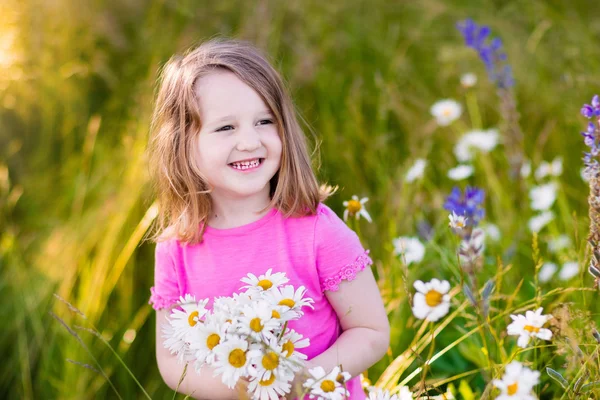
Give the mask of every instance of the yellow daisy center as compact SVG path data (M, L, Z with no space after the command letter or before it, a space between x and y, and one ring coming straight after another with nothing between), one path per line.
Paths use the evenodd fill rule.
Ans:
M280 313L276 310L272 310L272 318L280 319L279 318L281 317Z
M257 317L251 320L249 325L252 330L256 332L261 332L263 328L263 326L261 323L261 319Z
M282 349L282 351L287 351L286 358L291 356L293 353L295 349L293 342L290 340L287 341L287 342L283 344Z
M246 363L246 353L242 350L238 348L236 348L230 352L228 359L229 363L236 368L240 368L244 366Z
M354 214L360 211L362 207L362 204L357 200L349 200L347 204L347 209L350 213Z
M434 307L439 305L442 301L443 295L440 293L434 290L430 290L425 296L425 300L427 305L430 307Z
M331 380L325 380L321 383L320 387L322 391L327 393L329 392L333 392L335 389L335 383Z
M262 386L269 386L274 382L275 378L275 374L271 374L270 378L269 378L265 380L260 380L259 383Z
M220 343L220 337L218 334L212 333L214 334L211 334L207 337L206 344L209 350L211 350Z
M188 320L189 325L193 327L194 326L197 324L197 320L195 318L199 316L199 312L198 311L194 311L189 315Z
M508 395L513 395L517 393L518 387L518 383L516 382L512 384L507 386L507 391Z
M282 299L278 304L278 305L287 306L290 308L293 308L295 304L295 302L293 299L287 298L286 299Z
M447 117L452 115L452 110L449 108L447 108L442 110L442 115L447 116Z
M272 352L268 352L262 359L262 366L267 370L274 370L279 364L279 357L276 353Z
M529 325L525 325L523 329L531 333L538 333L540 330L540 328Z
M273 284L270 280L266 279L262 279L264 280L260 280L257 284L257 286L261 287L263 290L267 290L271 288L273 285Z

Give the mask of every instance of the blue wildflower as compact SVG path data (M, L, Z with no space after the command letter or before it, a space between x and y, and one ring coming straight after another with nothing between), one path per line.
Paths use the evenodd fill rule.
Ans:
M483 207L483 203L485 198L485 191L482 189L467 186L463 195L459 187L454 187L450 195L446 199L444 206L445 209L458 215L467 217L467 225L476 226L480 220L484 217L485 211Z
M484 63L490 79L499 88L505 89L514 86L514 81L511 66L504 64L507 60L507 56L502 49L503 45L501 39L490 37L491 31L490 27L485 25L478 25L470 18L458 23L457 27L464 37L466 46L472 48L478 52L479 56ZM490 40L488 45L488 38Z
M596 158L600 153L600 130L596 122L589 121L585 131L580 133L584 138L584 144L590 148L589 152L584 152L583 160L585 165L584 175L588 178L598 175L600 171L599 165ZM585 117L589 119L595 116L600 116L600 100L598 95L595 95L592 99L591 104L584 104L581 110L581 114Z

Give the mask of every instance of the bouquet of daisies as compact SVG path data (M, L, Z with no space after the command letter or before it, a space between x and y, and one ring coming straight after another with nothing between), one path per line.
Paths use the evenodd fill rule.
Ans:
M297 290L291 285L284 285L289 281L283 273L273 273L270 268L265 274L257 277L251 273L240 280L247 285L240 287L245 291L232 296L215 298L212 310L205 309L209 299L197 301L191 294L181 297L177 308L173 309L167 324L163 325L164 346L177 355L178 361L191 363L199 374L203 366L213 367L215 376L221 376L222 382L233 389L240 378L248 379L248 394L254 399L276 399L290 392L293 375L302 369L307 356L296 350L309 346L309 339L287 327L289 321L300 318L303 314L302 307L312 307L313 299L305 297L306 289L301 285Z

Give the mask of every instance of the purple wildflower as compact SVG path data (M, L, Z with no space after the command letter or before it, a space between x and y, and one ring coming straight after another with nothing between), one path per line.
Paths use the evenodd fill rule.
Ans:
M588 122L587 129L580 134L584 137L584 144L590 148L589 152L584 152L583 160L585 165L584 175L585 175L589 178L596 175L600 172L600 167L596 157L600 154L600 130L598 126L600 119L597 118L597 120ZM596 95L592 98L591 105L585 103L581 110L583 116L589 119L600 116L600 100L598 95Z
M458 215L467 217L467 225L476 226L480 220L484 217L485 211L482 206L485 196L485 191L482 189L467 186L463 195L459 187L454 187L450 195L446 199L444 206L445 209Z
M475 49L484 63L490 80L500 88L505 89L514 86L514 81L511 67L505 63L507 59L506 53L502 51L503 44L500 38L490 38L491 31L490 27L485 25L478 25L470 18L458 23L457 27L464 37L466 46ZM489 37L491 43L487 43Z

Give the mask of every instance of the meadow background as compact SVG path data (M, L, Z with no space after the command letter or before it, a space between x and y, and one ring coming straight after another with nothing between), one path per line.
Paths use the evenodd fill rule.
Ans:
M172 396L159 376L154 357L154 313L147 303L153 279L153 244L141 241L155 215L145 152L158 68L175 52L181 52L201 40L220 34L249 40L266 50L289 84L300 113L320 141L319 178L341 188L327 203L342 216L342 203L354 194L371 198L367 204L374 223L359 222L361 238L371 253L393 328L390 353L367 373L373 384L424 330L410 312L409 297L414 279L446 278L455 286L451 319L436 336L433 352L451 346L431 366L428 383L463 385L459 398L479 398L490 378L501 375L503 355L514 348L514 340L489 345L494 362L490 364L476 334L454 343L479 323L458 285L455 241L448 229L443 201L455 184L445 173L457 164L451 148L470 125L468 112L453 127L439 127L428 111L437 100L451 97L466 106L466 92L458 82L462 73L475 72L479 83L469 92L475 95L484 128L502 127L497 94L475 52L465 47L455 23L468 17L487 25L502 39L516 80L515 91L524 137L524 155L535 165L560 155L564 162L554 220L539 236L539 255L532 251L532 236L525 224L533 214L526 193L519 193L509 177L503 146L474 160L475 174L458 185L474 184L486 190L486 220L497 224L502 234L500 241L487 243L483 276L498 276L491 312L512 312L535 297L547 311L567 304L562 321L573 328L585 354L592 354L588 379L598 375L596 345L590 333L600 307L586 267L587 185L580 176L583 143L579 133L586 125L578 110L600 87L600 11L592 1L546 1L382 0L278 1L4 0L0 5L0 259L0 398L114 398L115 394L102 375L66 359L94 366L93 358L49 311L73 326L95 327L123 360L153 399ZM588 366L562 346L558 340L523 356L544 373L536 391L543 398L561 398L563 390L542 371L548 365L571 379ZM144 398L141 391L110 349L90 332L76 330L123 398ZM580 261L581 271L574 279L535 285L535 265L542 259ZM406 268L393 252L392 239L428 231L424 261ZM560 233L568 234L573 244L560 255L549 254L544 243ZM429 160L424 179L408 184L403 177L416 158ZM416 357L395 376L395 384L419 367L431 349L426 347L421 357ZM71 311L53 296L55 292L86 313L86 320ZM505 313L493 323L500 333L509 320Z

